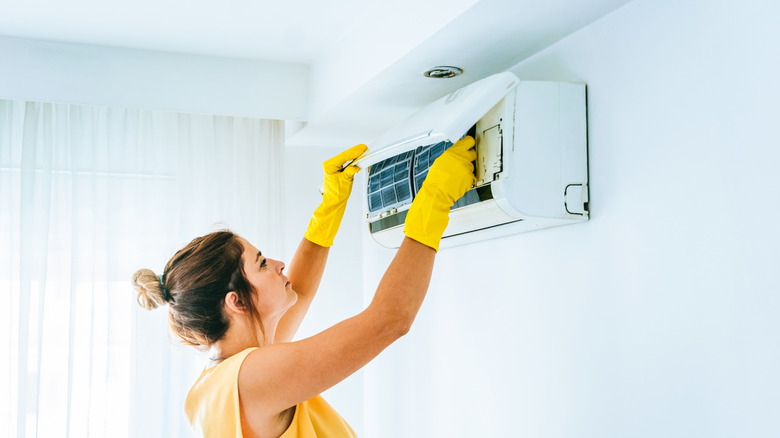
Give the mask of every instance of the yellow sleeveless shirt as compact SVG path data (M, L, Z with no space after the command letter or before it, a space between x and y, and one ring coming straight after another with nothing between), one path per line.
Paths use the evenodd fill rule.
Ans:
M190 390L185 402L185 413L191 425L205 438L244 438L241 427L238 388L238 375L240 367L246 357L254 348L249 348L226 359L222 363L210 368L206 368ZM317 437L358 438L348 423L319 395L297 405L291 424L280 438L313 438Z

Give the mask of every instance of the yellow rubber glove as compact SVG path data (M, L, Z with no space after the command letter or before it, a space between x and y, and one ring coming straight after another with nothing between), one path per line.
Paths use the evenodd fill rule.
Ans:
M324 162L323 167L325 174L323 188L323 200L319 207L314 212L304 236L308 240L318 245L328 247L333 245L333 241L340 225L353 184L354 175L360 170L358 166L350 165L344 168L345 164L358 158L367 151L367 145L361 144L353 147Z
M448 224L450 209L454 203L468 191L475 182L474 169L472 162L476 160L475 142L472 137L467 136L460 140L438 157L430 168L426 178L420 190L416 196L409 210L405 220L404 232L406 236L438 251L440 241Z

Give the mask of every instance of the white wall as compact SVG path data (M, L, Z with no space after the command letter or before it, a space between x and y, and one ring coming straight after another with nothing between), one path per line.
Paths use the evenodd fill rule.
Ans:
M410 333L366 368L366 437L774 437L780 435L780 374L778 254L780 243L777 165L780 161L780 80L778 3L769 1L637 0L511 69L522 79L583 81L589 86L589 147L592 219L588 223L534 232L445 250L438 255L430 293ZM366 291L377 283L393 252L378 249L364 233L364 281Z

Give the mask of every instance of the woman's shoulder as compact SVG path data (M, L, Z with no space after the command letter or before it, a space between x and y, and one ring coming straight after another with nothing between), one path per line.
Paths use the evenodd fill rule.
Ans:
M245 360L248 355L254 351L259 349L259 347L249 347L231 356L226 358L219 363L213 366L212 368L216 368L225 365L225 369L233 365L240 365Z
M201 374L190 389L185 401L185 409L190 417L189 413L197 411L206 403L211 400L226 398L230 399L237 395L238 374L240 370L241 365L246 358L256 347L248 348L225 359L219 363L205 367Z

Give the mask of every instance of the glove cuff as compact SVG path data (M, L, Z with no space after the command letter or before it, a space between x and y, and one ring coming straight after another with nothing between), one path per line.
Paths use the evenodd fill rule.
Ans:
M332 246L345 212L347 200L344 200L335 204L328 204L324 202L315 210L304 234L305 238L310 241L321 246L328 247Z
M428 193L423 189L417 197L424 197L423 202L414 202L410 208L405 220L404 232L406 236L427 246L432 248L438 252L440 241L447 226L449 221L449 213L451 204L440 197Z

